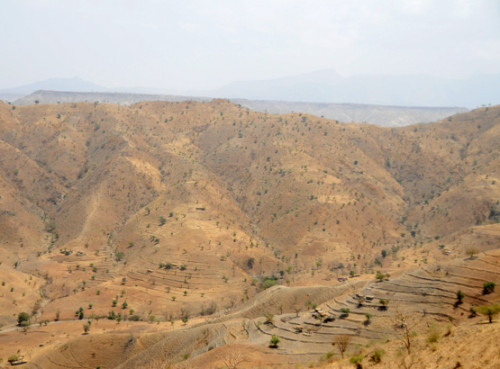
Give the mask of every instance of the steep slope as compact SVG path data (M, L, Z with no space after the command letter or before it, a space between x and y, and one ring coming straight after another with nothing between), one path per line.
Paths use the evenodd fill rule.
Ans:
M472 246L481 252L496 248L500 239L499 216L499 151L500 107L483 108L433 124L391 129L362 124L346 124L299 113L280 115L256 113L223 100L207 102L145 102L127 107L94 103L15 106L0 104L0 227L1 272L8 276L1 301L2 323L13 324L19 311L30 310L38 320L73 319L80 306L87 316L106 317L111 310L124 316L165 321L237 309L270 285L295 286L335 285L337 278L371 274L380 269L393 275L427 264L462 258ZM25 293L33 277L40 295Z

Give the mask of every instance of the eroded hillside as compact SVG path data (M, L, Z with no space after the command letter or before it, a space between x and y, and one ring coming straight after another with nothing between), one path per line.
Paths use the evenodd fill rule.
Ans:
M0 103L0 251L2 278L0 309L0 324L13 325L19 312L30 311L36 320L73 320L79 307L83 307L85 317L109 316L110 312L137 319L165 322L240 309L264 289L275 284L293 287L339 284L337 279L352 276L354 285L379 270L394 275L420 267L464 258L467 250L477 252L497 248L500 240L500 145L500 107L492 107L454 116L440 123L389 129L365 124L346 124L300 113L275 115L253 112L223 100L207 102L146 102L126 107L95 103L13 106Z

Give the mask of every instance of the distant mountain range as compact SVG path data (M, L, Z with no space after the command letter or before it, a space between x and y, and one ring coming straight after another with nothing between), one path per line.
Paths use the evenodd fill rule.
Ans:
M325 70L312 73L276 79L257 81L242 81L232 83L204 95L232 98L240 98L264 100L282 100L291 101L371 104L397 106L426 106L430 107L461 106L472 108L483 105L500 103L500 74L484 75L477 75L466 79L458 80L421 75L397 76L380 76L370 75L349 77L345 78L340 76L333 70Z
M478 75L460 80L447 79L423 75L403 76L365 76L343 77L331 69L299 75L267 80L234 82L216 90L180 91L137 87L109 88L78 78L56 78L8 89L0 89L0 99L20 104L70 102L91 101L124 104L153 100L174 101L188 100L207 101L213 98L225 98L256 111L273 113L304 112L336 120L366 122L386 126L401 126L410 124L432 122L477 106L500 103L500 74Z
M301 102L236 99L231 98L230 101L255 111L275 114L279 113L302 112L344 122L366 122L388 127L404 126L412 124L433 122L461 112L468 111L464 108L428 107L406 107L360 104L313 103ZM211 101L212 97L199 97L175 95L104 92L77 92L40 90L28 95L24 96L14 101L15 105L70 103L83 102L95 102L128 105L145 101L183 101L190 100L202 102Z
M388 76L376 75L364 75L348 77L341 77L335 70L330 69L304 74L274 79L254 81L238 81L214 90L180 90L138 87L108 88L77 78L56 78L8 89L0 89L0 99L11 101L39 90L86 92L117 92L162 95L175 95L218 98L283 101L318 103L343 103L414 107L465 107L469 109L484 105L500 103L500 74L479 74L463 79L450 79L425 75Z
M72 91L90 92L107 91L108 89L88 81L86 81L78 77L74 77L72 78L54 78L12 88L6 89L0 89L0 94L22 95L22 96L30 94L38 90Z

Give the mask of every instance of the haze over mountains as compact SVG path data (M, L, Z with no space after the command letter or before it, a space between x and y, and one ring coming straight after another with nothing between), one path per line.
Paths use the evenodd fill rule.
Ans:
M411 124L432 122L466 110L465 108L455 108L409 107L357 104L316 103L260 100L231 99L231 101L258 112L273 113L279 113L302 112L337 120L349 122L354 121L366 122L388 127L403 126ZM145 101L194 101L205 102L212 99L207 97L194 97L175 95L157 95L138 93L91 92L73 92L40 90L15 100L13 104L26 105L39 103L46 104L88 102L110 103L127 105Z
M387 75L363 75L348 77L343 77L330 69L305 74L268 80L235 82L214 90L174 90L166 88L127 87L113 88L104 87L76 78L67 79L61 78L43 81L19 87L0 90L0 96L23 96L39 90L71 91L76 92L121 92L147 94L162 94L201 97L261 100L319 103L344 103L415 107L465 107L471 109L479 106L497 103L500 95L500 74L479 74L462 79L449 79L424 75L391 76Z
M256 111L274 113L303 112L341 121L353 121L366 122L386 126L401 126L423 122L432 122L480 105L486 105L500 95L500 79L498 75L479 75L462 80L445 79L426 76L360 76L345 78L330 70L325 70L306 74L269 80L235 82L215 90L199 91L184 91L138 87L107 88L78 78L64 78L52 79L14 88L0 90L0 98L19 104L70 102L79 102L92 101L127 104L143 101L177 101L186 100L207 101L211 98L229 98L233 101Z
M121 92L151 94L161 94L221 98L236 98L256 100L270 100L304 102L369 104L399 106L460 107L474 108L482 105L495 104L500 94L500 74L479 74L461 79L449 79L424 75L405 75L401 76L381 75L365 75L342 77L333 70L329 69L300 75L258 81L238 81L214 90L174 90L166 88L129 87L111 88L105 87L77 78L57 78L13 88L1 89L0 96L11 95L26 95L37 90L71 91L78 92Z
M370 75L346 77L339 76L334 70L324 70L302 75L261 81L246 81L236 82L217 90L213 94L222 97L239 97L251 99L300 101L311 102L326 102L412 106L442 107L447 106L474 108L486 104L496 104L500 94L500 75L477 75L461 80L448 79L423 75L394 76L386 75Z
M336 369L500 369L500 0L403 1L287 0L93 1L25 0L2 2L0 77L0 369Z

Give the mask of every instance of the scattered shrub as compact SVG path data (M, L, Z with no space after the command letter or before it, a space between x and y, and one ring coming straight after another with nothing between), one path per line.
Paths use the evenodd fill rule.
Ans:
M274 276L270 276L272 277L264 277L260 285L260 288L264 290L274 286L277 284L277 278Z
M17 322L18 320L18 325L21 326L23 325L23 322L29 322L30 318L29 314L25 312L22 312L18 314Z
M86 333L87 335L90 330L90 324L85 324L84 323L83 328L85 335Z
M362 369L362 365L361 363L364 358L365 357L361 354L357 355L353 355L349 360L352 364L356 365L356 368L358 369Z
M340 317L342 318L346 318L349 314L350 313L350 309L348 308L341 308L340 310L342 314Z
M280 342L280 340L278 336L274 335L271 336L269 347L273 348L277 348Z
M494 292L494 291L496 284L495 282L485 282L483 286L483 295L486 295Z
M385 353L386 352L382 349L376 349L370 356L370 361L372 361L374 363L380 363L382 360L382 358Z
M482 314L487 315L489 319L489 323L492 323L492 320L493 316L494 316L500 312L500 305L498 304L486 304L488 305L484 305L476 307L475 308L474 310Z
M463 300L465 296L465 294L460 290L459 289L456 293L456 296L457 300L456 305L462 304Z

